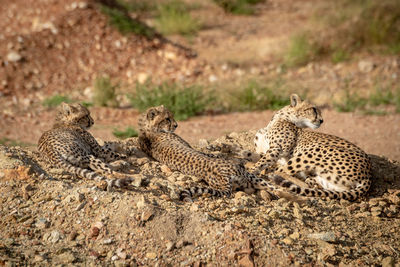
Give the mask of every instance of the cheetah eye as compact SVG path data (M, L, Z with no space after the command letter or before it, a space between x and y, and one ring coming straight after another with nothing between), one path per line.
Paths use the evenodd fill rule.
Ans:
M318 114L317 109L314 107L312 107L313 112L316 117Z
M170 118L167 118L166 120L167 122L171 122Z

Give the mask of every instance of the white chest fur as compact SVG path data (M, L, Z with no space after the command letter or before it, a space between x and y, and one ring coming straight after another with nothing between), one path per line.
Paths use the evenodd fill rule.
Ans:
M265 128L263 128L258 131L257 130L256 136L254 140L255 147L256 149L256 153L261 154L261 153L264 154L269 149L270 145L269 138L268 140L267 133L267 127Z

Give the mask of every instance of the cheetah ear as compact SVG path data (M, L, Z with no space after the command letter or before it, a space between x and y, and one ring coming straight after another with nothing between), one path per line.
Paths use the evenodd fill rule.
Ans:
M157 115L157 111L153 108L151 109L147 112L147 117L149 120L153 120L156 115Z
M64 114L68 115L72 113L72 110L73 108L70 104L63 102L61 104L61 109Z
M292 94L290 97L291 105L293 107L297 106L298 104L302 102L301 98L296 94Z

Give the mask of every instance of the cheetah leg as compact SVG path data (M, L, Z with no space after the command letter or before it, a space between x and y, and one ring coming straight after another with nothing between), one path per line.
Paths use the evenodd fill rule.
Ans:
M191 200L192 197L194 197L205 194L210 194L211 196L220 197L225 196L229 197L231 195L232 191L232 185L231 181L226 174L221 176L215 177L207 179L206 178L206 182L208 182L209 186L205 187L200 187L196 186L194 187L188 188L180 192L180 199L186 201Z
M370 179L365 178L354 188L349 190L343 191L336 191L324 189L308 188L304 188L297 185L279 175L271 175L271 178L274 183L284 188L286 188L291 192L300 195L310 197L328 197L334 199L344 199L352 201L357 199L360 196L364 194L369 190L371 183Z
M280 148L275 146L276 147L271 147L251 169L250 172L255 174L256 175L260 174L261 171L270 167L276 163L281 153L281 149Z
M83 132L82 134L85 139L90 146L94 154L98 157L105 158L107 162L108 161L118 160L123 159L127 159L127 156L113 151L108 145L103 146L103 147L99 145L99 144L93 136L88 132Z
M56 166L57 165L62 168L75 175L88 179L100 182L103 181L107 182L107 190L109 191L114 187L122 188L123 187L127 185L130 181L126 179L109 179L99 174L88 169L75 166L70 163L66 160L65 160L61 157L59 157L55 159Z
M106 175L118 178L124 178L127 176L124 174L113 171L112 167L108 164L104 163L104 162L97 158L92 155L89 155L89 167L93 170Z
M180 200L187 202L192 202L192 198L195 197L202 195L208 194L214 197L220 197L224 196L228 197L231 195L232 191L232 187L230 184L227 189L223 190L220 190L209 187L199 187L197 186L188 188L181 191L179 195L180 195Z

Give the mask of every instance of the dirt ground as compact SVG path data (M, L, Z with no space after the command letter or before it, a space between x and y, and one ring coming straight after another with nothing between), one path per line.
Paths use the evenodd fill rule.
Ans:
M355 88L372 88L378 79L389 84L398 84L400 77L400 60L399 56L360 54L350 61L336 64L324 61L311 63L307 66L282 71L277 55L287 44L289 36L304 25L320 1L272 0L260 5L257 16L235 16L226 14L209 1L202 1L203 7L192 12L206 24L197 36L188 39L180 36L170 36L171 43L159 39L149 40L134 35L124 36L108 25L105 17L96 6L95 1L5 0L0 7L0 103L0 139L9 138L23 147L0 147L0 266L51 266L55 265L100 266L291 266L400 266L400 114L392 112L384 116L366 115L359 113L340 113L332 109L332 103L339 100L345 86L349 84ZM42 107L42 101L55 94L65 94L79 101L90 101L93 79L103 72L129 86L150 77L154 82L166 80L193 83L199 82L214 88L227 83L238 84L247 78L284 79L291 87L291 92L306 88L311 99L323 107L324 123L319 131L340 136L353 142L370 154L373 164L373 185L368 195L355 202L283 197L273 197L265 191L250 193L237 192L232 198L216 199L200 198L191 204L178 201L176 194L180 188L200 182L195 178L172 171L135 150L123 170L134 177L135 181L130 188L107 193L100 184L73 177L43 162L36 150L36 144L41 134L52 126L55 110ZM234 145L252 150L252 139L256 130L267 125L274 111L261 111L198 116L179 122L177 133L200 150L207 150L207 143L217 147ZM121 97L121 108L90 108L96 123L90 132L99 139L116 141L113 130L137 125L138 111L125 106ZM231 159L246 162L234 155L215 152ZM373 67L367 70L359 67L361 61Z

